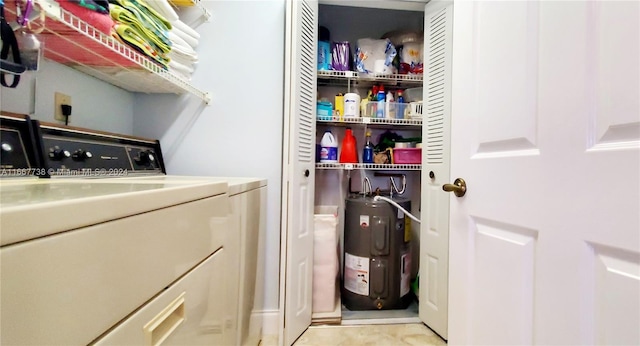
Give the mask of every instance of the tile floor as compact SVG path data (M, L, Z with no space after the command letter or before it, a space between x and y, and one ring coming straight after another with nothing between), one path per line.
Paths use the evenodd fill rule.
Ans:
M393 346L410 345L433 346L446 345L446 342L424 325L416 323L416 324L361 325L333 326L311 326L294 344L294 346L300 346L359 345L385 345ZM277 344L277 340L271 340L267 338L261 344L261 346L273 346Z

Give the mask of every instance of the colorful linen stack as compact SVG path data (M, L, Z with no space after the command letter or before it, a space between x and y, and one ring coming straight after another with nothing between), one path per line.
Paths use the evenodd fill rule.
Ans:
M172 44L168 36L169 30L173 27L165 18L151 7L143 0L109 0L109 7L111 18L116 22L114 28L119 38L139 51L148 56L166 69L169 65L170 59L168 54L171 50Z

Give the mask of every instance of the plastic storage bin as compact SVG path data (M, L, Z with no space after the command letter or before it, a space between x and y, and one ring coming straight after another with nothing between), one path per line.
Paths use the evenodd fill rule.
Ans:
M317 119L320 120L331 120L333 115L333 107L331 103L329 102L317 102Z
M398 119L402 119L407 118L410 108L410 104L406 103L390 102L384 102L385 106L388 104L388 108L386 106L383 112L385 118ZM376 118L376 115L379 104L378 101L368 101L364 109L364 114L361 116ZM388 109L390 114L385 114Z
M422 101L418 101L420 102L413 102L409 103L409 108L407 114L408 117L412 119L422 119L423 111L423 105Z
M393 164L421 164L422 152L422 148L393 148Z

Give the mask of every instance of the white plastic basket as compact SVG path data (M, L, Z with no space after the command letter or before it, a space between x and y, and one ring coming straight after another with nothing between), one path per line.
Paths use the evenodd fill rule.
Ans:
M400 119L409 117L411 113L411 104L404 103L390 102L385 102L384 104L385 106L382 113L384 118ZM368 101L366 106L361 116L365 117L369 117L376 118L378 107L378 101ZM422 108L420 104L420 114L421 116ZM387 115L388 110L391 114Z
M423 112L423 105L422 101L417 101L419 102L410 102L409 105L409 112L408 116L413 119L418 118L422 118Z

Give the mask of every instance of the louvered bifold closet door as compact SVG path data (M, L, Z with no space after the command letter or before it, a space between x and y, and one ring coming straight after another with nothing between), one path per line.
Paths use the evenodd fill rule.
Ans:
M423 156L422 175L420 253L419 314L422 321L443 337L447 339L448 297L448 248L449 226L449 194L442 190L442 185L449 182L450 164L451 88L453 11L453 1L430 1L425 8L425 67L423 105Z
M315 124L317 47L318 5L317 1L299 0L287 0L285 63L285 137L283 160L283 199L287 205L283 209L283 224L286 234L283 241L281 251L285 256L281 270L281 283L285 284L284 297L281 296L281 309L284 313L282 337L285 345L290 345L302 334L311 323L312 304L313 240L313 220L315 165Z

